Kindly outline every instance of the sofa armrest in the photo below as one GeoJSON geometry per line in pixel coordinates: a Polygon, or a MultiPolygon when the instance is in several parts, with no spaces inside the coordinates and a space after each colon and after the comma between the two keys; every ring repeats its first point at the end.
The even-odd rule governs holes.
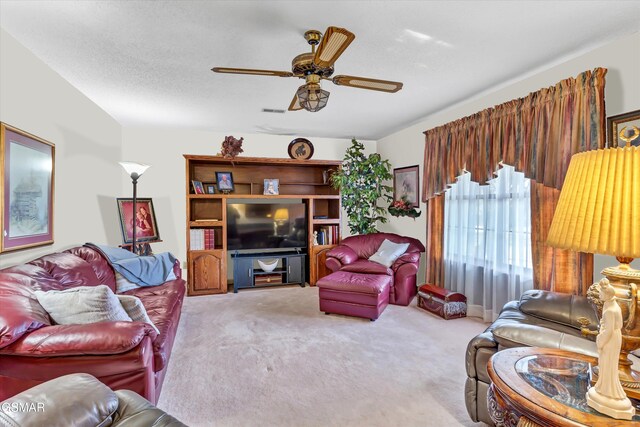
{"type": "Polygon", "coordinates": [[[349,247],[345,245],[339,245],[327,252],[326,263],[327,267],[333,271],[337,271],[344,265],[348,265],[354,262],[358,259],[358,256],[354,250],[349,247]]]}
{"type": "Polygon", "coordinates": [[[348,246],[344,245],[339,245],[327,252],[327,257],[337,258],[342,264],[346,265],[350,264],[354,262],[359,258],[357,254],[353,249],[348,246]]]}
{"type": "Polygon", "coordinates": [[[412,253],[406,253],[401,256],[395,261],[391,267],[394,272],[395,272],[402,266],[406,264],[412,264],[416,266],[416,272],[418,267],[420,259],[420,253],[414,252],[412,253]]]}
{"type": "Polygon", "coordinates": [[[411,265],[415,265],[417,272],[418,270],[418,266],[420,262],[420,252],[412,252],[407,254],[404,254],[396,260],[391,267],[393,271],[397,272],[400,267],[407,264],[411,265]]]}
{"type": "Polygon", "coordinates": [[[111,424],[112,416],[118,407],[118,399],[114,392],[91,375],[85,374],[72,374],[53,379],[22,392],[4,401],[0,413],[0,424],[10,426],[35,426],[64,427],[69,426],[84,427],[107,426],[111,424]],[[20,408],[30,408],[25,410],[20,408]]]}
{"type": "Polygon", "coordinates": [[[131,423],[135,425],[159,427],[187,427],[175,418],[158,408],[136,393],[129,390],[118,390],[115,393],[119,400],[118,410],[113,418],[113,426],[131,423]]]}
{"type": "Polygon", "coordinates": [[[583,338],[540,326],[521,323],[515,323],[498,326],[492,330],[495,341],[502,347],[507,348],[527,346],[560,349],[591,356],[598,357],[596,343],[585,338],[583,338]]]}
{"type": "Polygon", "coordinates": [[[476,361],[476,355],[478,350],[482,348],[493,348],[497,349],[498,345],[490,331],[485,331],[472,339],[467,346],[466,357],[466,367],[467,375],[472,378],[477,378],[476,361]]]}
{"type": "Polygon", "coordinates": [[[91,324],[46,326],[26,334],[10,345],[0,350],[0,354],[20,356],[46,357],[52,356],[103,355],[124,353],[134,348],[142,341],[145,336],[149,336],[152,341],[158,335],[150,325],[140,322],[116,321],[118,322],[102,322],[91,324]]]}
{"type": "Polygon", "coordinates": [[[181,279],[182,277],[182,270],[180,261],[177,258],[174,263],[173,270],[175,275],[177,279],[181,279]]]}

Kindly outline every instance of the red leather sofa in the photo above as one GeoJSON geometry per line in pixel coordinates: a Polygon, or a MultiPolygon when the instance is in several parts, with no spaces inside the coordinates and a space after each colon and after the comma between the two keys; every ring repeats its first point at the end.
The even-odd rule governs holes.
{"type": "Polygon", "coordinates": [[[419,240],[390,233],[374,233],[365,235],[358,235],[345,238],[340,244],[327,253],[326,266],[334,272],[338,271],[365,274],[390,276],[391,280],[389,292],[389,303],[407,306],[413,299],[417,293],[416,278],[421,254],[426,249],[419,240]],[[385,238],[395,243],[410,243],[407,251],[395,261],[390,268],[367,259],[378,250],[385,238]]]}
{"type": "Polygon", "coordinates": [[[155,404],[160,394],[180,317],[185,291],[185,285],[178,262],[173,266],[177,279],[154,287],[144,287],[125,292],[140,298],[150,318],[161,333],[156,333],[151,326],[140,322],[105,322],[77,325],[54,325],[33,294],[34,290],[57,290],[80,286],[93,286],[104,284],[116,291],[114,271],[104,257],[95,250],[85,247],[76,247],[60,253],[53,253],[24,264],[0,270],[0,401],[54,378],[73,373],[89,373],[114,390],[127,389],[136,392],[155,404]]]}

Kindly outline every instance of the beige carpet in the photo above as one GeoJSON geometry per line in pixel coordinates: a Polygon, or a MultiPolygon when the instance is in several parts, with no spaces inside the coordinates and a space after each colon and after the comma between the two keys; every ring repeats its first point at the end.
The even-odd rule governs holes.
{"type": "Polygon", "coordinates": [[[408,307],[390,305],[377,321],[334,315],[325,315],[318,310],[317,288],[286,287],[245,291],[235,294],[186,298],[181,321],[160,400],[157,405],[190,426],[442,426],[475,425],[468,417],[464,404],[464,357],[467,342],[487,326],[478,319],[469,318],[446,321],[416,308],[415,301],[408,307]]]}

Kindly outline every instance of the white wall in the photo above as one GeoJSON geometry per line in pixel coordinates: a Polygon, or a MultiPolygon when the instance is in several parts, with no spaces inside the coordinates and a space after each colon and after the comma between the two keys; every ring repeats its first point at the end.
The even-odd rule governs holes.
{"type": "Polygon", "coordinates": [[[113,119],[7,33],[0,29],[0,120],[8,124],[38,136],[55,144],[56,154],[55,174],[54,245],[0,254],[0,268],[30,260],[45,254],[64,249],[91,241],[118,244],[120,240],[114,200],[122,186],[122,169],[116,164],[121,157],[121,126],[113,119]]]}
{"type": "MultiPolygon", "coordinates": [[[[295,137],[260,134],[248,134],[230,131],[225,133],[177,129],[135,128],[123,128],[123,145],[122,159],[136,161],[152,165],[138,181],[138,193],[140,197],[152,197],[160,234],[163,242],[154,245],[155,252],[172,251],[184,263],[186,259],[186,207],[185,184],[185,160],[182,154],[214,155],[218,153],[225,136],[232,135],[237,138],[244,137],[242,156],[288,158],[287,149],[289,142],[295,137]]],[[[309,138],[314,146],[313,159],[342,159],[351,141],[347,139],[309,138]]],[[[130,181],[126,179],[119,196],[130,197],[132,189],[130,181]]],[[[365,144],[367,154],[375,151],[375,141],[358,140],[365,144]]],[[[343,230],[346,230],[346,221],[343,214],[343,230]]]]}
{"type": "MultiPolygon", "coordinates": [[[[638,57],[640,50],[640,34],[636,33],[559,64],[518,81],[492,91],[488,91],[459,104],[426,117],[417,123],[377,141],[377,150],[383,157],[390,160],[394,168],[420,164],[421,174],[423,170],[424,142],[424,131],[516,98],[522,97],[541,88],[551,86],[563,79],[575,76],[584,71],[599,67],[607,67],[605,97],[607,116],[628,112],[640,108],[640,80],[639,75],[640,65],[638,57]]],[[[426,238],[425,204],[421,203],[423,215],[415,221],[405,218],[395,219],[383,226],[384,230],[415,237],[424,242],[426,238]]],[[[594,280],[599,280],[601,268],[618,264],[613,257],[595,255],[594,280]]],[[[635,268],[640,268],[640,260],[636,260],[633,264],[635,268]]]]}

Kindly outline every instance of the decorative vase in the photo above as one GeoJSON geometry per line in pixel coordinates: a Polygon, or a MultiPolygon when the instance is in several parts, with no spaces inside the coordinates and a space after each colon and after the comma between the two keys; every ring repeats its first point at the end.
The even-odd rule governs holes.
{"type": "Polygon", "coordinates": [[[261,269],[266,272],[272,272],[277,266],[279,260],[278,259],[274,259],[262,260],[257,260],[257,261],[261,269]]]}

